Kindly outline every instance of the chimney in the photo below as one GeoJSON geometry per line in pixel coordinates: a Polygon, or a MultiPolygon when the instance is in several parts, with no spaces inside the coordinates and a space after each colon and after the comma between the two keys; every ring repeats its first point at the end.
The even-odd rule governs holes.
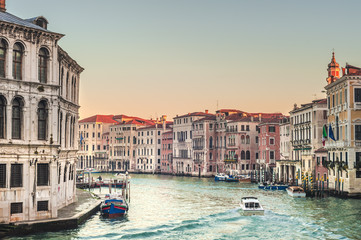
{"type": "Polygon", "coordinates": [[[263,114],[259,113],[259,122],[263,121],[262,120],[262,115],[263,114]]]}
{"type": "Polygon", "coordinates": [[[205,113],[208,114],[208,110],[205,110],[205,113]]]}
{"type": "Polygon", "coordinates": [[[0,0],[0,10],[1,12],[5,12],[6,11],[5,4],[5,0],[0,0]]]}
{"type": "Polygon", "coordinates": [[[166,131],[166,120],[167,116],[166,115],[162,115],[163,131],[166,131]]]}

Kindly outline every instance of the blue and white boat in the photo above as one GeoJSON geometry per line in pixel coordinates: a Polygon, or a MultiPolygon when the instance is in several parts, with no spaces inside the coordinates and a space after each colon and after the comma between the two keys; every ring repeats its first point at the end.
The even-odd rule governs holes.
{"type": "Polygon", "coordinates": [[[229,176],[223,173],[218,173],[215,177],[215,181],[226,181],[226,180],[228,177],[229,176]]]}

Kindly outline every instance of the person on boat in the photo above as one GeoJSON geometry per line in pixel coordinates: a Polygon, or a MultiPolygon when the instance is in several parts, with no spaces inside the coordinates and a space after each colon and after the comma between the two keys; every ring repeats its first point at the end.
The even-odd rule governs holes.
{"type": "Polygon", "coordinates": [[[102,181],[102,179],[101,174],[97,179],[100,181],[102,181]]]}

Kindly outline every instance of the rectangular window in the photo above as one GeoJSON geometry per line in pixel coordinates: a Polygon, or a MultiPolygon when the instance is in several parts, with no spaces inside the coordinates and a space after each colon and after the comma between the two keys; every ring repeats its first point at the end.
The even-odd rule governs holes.
{"type": "Polygon", "coordinates": [[[11,203],[11,215],[14,214],[23,213],[23,203],[21,202],[17,203],[11,203]]]}
{"type": "Polygon", "coordinates": [[[275,126],[269,126],[269,132],[275,132],[275,126]]]}
{"type": "Polygon", "coordinates": [[[10,186],[11,188],[16,187],[22,187],[22,178],[23,168],[23,164],[11,164],[11,173],[10,186]]]}
{"type": "Polygon", "coordinates": [[[361,88],[355,88],[355,98],[354,96],[355,100],[353,101],[357,102],[361,102],[361,88]]]}
{"type": "Polygon", "coordinates": [[[48,201],[38,201],[37,204],[37,211],[48,211],[48,201]]]}
{"type": "Polygon", "coordinates": [[[270,159],[273,160],[274,160],[274,151],[270,151],[270,159]]]}
{"type": "Polygon", "coordinates": [[[269,141],[270,139],[270,145],[274,145],[274,138],[270,138],[269,141]]]}
{"type": "Polygon", "coordinates": [[[0,188],[6,188],[6,164],[0,164],[0,188]]]}
{"type": "Polygon", "coordinates": [[[47,163],[41,163],[43,164],[38,163],[37,166],[37,186],[48,186],[49,184],[49,164],[47,163]]]}
{"type": "Polygon", "coordinates": [[[355,125],[355,140],[361,140],[361,125],[355,125]]]}

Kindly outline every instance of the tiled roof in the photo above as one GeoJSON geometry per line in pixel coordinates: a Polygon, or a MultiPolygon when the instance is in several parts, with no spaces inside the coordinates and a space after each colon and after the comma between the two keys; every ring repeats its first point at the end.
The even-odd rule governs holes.
{"type": "Polygon", "coordinates": [[[81,120],[80,119],[79,123],[100,123],[98,122],[105,123],[119,123],[113,119],[113,115],[95,115],[81,120]]]}
{"type": "Polygon", "coordinates": [[[214,116],[214,114],[211,114],[203,112],[192,112],[194,113],[190,113],[183,115],[174,117],[174,119],[179,118],[191,116],[214,116]]]}
{"type": "Polygon", "coordinates": [[[34,18],[26,20],[22,19],[7,12],[1,12],[0,10],[0,21],[1,21],[18,25],[35,29],[47,32],[51,32],[33,23],[32,21],[34,18]]]}
{"type": "Polygon", "coordinates": [[[131,121],[131,120],[135,120],[139,122],[143,122],[145,124],[153,124],[156,122],[153,120],[149,120],[137,117],[124,115],[125,114],[120,114],[122,115],[116,115],[112,118],[119,121],[120,120],[124,122],[131,121]]]}
{"type": "Polygon", "coordinates": [[[208,116],[197,120],[193,122],[197,122],[206,121],[209,120],[207,121],[216,120],[216,116],[214,115],[210,116],[208,116]]]}
{"type": "MultiPolygon", "coordinates": [[[[154,129],[161,129],[163,128],[163,124],[153,124],[155,125],[143,127],[138,129],[139,130],[154,129]]],[[[166,124],[166,129],[169,129],[167,130],[171,129],[171,124],[166,123],[168,124],[166,124]]]]}

